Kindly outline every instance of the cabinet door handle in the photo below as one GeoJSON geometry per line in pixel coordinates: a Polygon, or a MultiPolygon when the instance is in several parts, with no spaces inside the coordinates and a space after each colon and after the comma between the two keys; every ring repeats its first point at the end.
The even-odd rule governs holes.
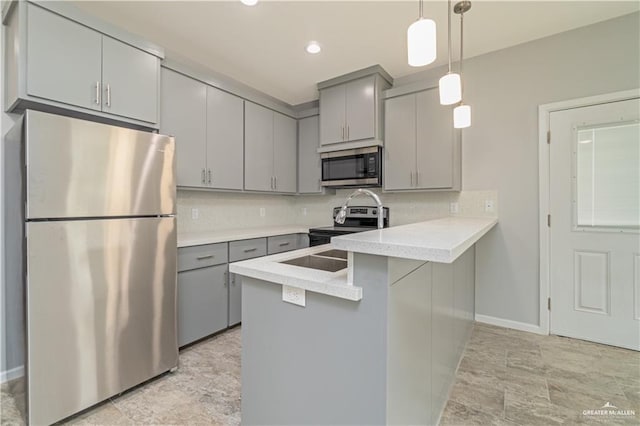
{"type": "Polygon", "coordinates": [[[213,258],[216,256],[213,255],[202,255],[204,256],[199,256],[195,259],[200,260],[201,260],[213,258]]]}
{"type": "Polygon", "coordinates": [[[233,286],[234,285],[235,287],[236,283],[236,275],[234,274],[232,274],[231,282],[233,286]]]}
{"type": "Polygon", "coordinates": [[[111,92],[110,85],[111,84],[107,83],[106,88],[106,105],[107,107],[111,107],[111,92]]]}
{"type": "Polygon", "coordinates": [[[212,174],[211,169],[208,169],[208,183],[211,184],[212,182],[212,174]]]}
{"type": "Polygon", "coordinates": [[[419,171],[416,171],[416,186],[419,186],[419,171]]]}
{"type": "Polygon", "coordinates": [[[284,243],[280,243],[279,246],[282,247],[290,245],[290,242],[282,242],[284,243]]]}
{"type": "Polygon", "coordinates": [[[100,105],[100,95],[101,91],[100,88],[100,82],[98,81],[96,82],[95,101],[96,105],[100,105]]]}
{"type": "Polygon", "coordinates": [[[349,140],[349,127],[347,124],[347,133],[346,140],[349,140]]]}
{"type": "Polygon", "coordinates": [[[206,183],[205,174],[205,169],[203,168],[201,173],[202,183],[204,184],[206,183]]]}
{"type": "Polygon", "coordinates": [[[274,176],[274,189],[277,190],[277,176],[274,176]]]}
{"type": "Polygon", "coordinates": [[[224,287],[228,287],[228,274],[229,274],[228,272],[224,272],[224,287]]]}
{"type": "Polygon", "coordinates": [[[342,137],[341,137],[343,141],[345,138],[345,128],[343,124],[342,129],[342,137]]]}
{"type": "Polygon", "coordinates": [[[411,187],[415,186],[413,184],[413,171],[411,171],[410,174],[410,185],[411,187]]]}
{"type": "Polygon", "coordinates": [[[257,251],[257,248],[253,247],[255,248],[244,249],[244,252],[247,253],[253,252],[257,251]]]}

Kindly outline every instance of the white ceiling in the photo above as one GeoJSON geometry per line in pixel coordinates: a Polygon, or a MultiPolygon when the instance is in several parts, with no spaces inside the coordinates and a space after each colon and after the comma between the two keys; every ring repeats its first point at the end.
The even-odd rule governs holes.
{"type": "MultiPolygon", "coordinates": [[[[406,29],[418,16],[418,1],[262,1],[255,7],[246,7],[238,0],[228,1],[77,1],[79,8],[190,59],[291,104],[298,104],[318,98],[315,83],[375,64],[380,64],[395,78],[427,68],[412,68],[406,64],[406,29]],[[324,49],[317,55],[308,55],[303,48],[309,40],[318,40],[324,49]]],[[[475,56],[633,12],[640,9],[639,1],[497,1],[475,0],[470,11],[465,16],[465,57],[475,56]]],[[[430,67],[446,64],[447,5],[445,1],[427,1],[424,6],[425,16],[436,20],[438,35],[438,59],[430,67]]],[[[452,27],[454,34],[454,60],[458,53],[459,31],[459,16],[454,14],[452,27]]]]}

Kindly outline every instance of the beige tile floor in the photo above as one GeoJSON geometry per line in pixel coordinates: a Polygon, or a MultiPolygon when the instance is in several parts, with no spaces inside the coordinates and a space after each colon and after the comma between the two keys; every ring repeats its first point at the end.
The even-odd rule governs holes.
{"type": "MultiPolygon", "coordinates": [[[[478,324],[475,328],[458,371],[455,383],[441,421],[441,425],[543,425],[566,424],[640,424],[640,353],[556,336],[542,336],[478,324]],[[635,410],[636,416],[585,416],[582,411],[600,409],[607,402],[623,410],[635,410]]],[[[235,425],[240,424],[240,328],[236,328],[181,351],[179,371],[161,377],[98,406],[69,420],[67,424],[99,425],[150,424],[206,424],[235,425]]],[[[21,424],[14,402],[2,388],[2,425],[21,424]]]]}

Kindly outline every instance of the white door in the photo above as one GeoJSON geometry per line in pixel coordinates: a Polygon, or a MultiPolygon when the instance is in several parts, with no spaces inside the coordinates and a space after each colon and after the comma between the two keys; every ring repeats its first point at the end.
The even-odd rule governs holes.
{"type": "Polygon", "coordinates": [[[550,148],[550,257],[551,333],[633,349],[640,350],[640,196],[640,99],[634,99],[554,112],[550,114],[551,143],[550,148]]]}

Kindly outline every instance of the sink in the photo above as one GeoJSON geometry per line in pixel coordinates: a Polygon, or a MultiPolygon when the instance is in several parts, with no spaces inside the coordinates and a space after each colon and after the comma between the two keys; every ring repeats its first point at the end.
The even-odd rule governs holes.
{"type": "Polygon", "coordinates": [[[347,251],[334,249],[330,249],[332,250],[325,251],[318,253],[314,254],[317,256],[331,257],[332,258],[347,259],[347,251]]]}
{"type": "Polygon", "coordinates": [[[279,262],[281,263],[296,266],[327,271],[334,272],[347,268],[347,261],[345,260],[327,257],[315,256],[311,255],[301,257],[279,262]]]}

